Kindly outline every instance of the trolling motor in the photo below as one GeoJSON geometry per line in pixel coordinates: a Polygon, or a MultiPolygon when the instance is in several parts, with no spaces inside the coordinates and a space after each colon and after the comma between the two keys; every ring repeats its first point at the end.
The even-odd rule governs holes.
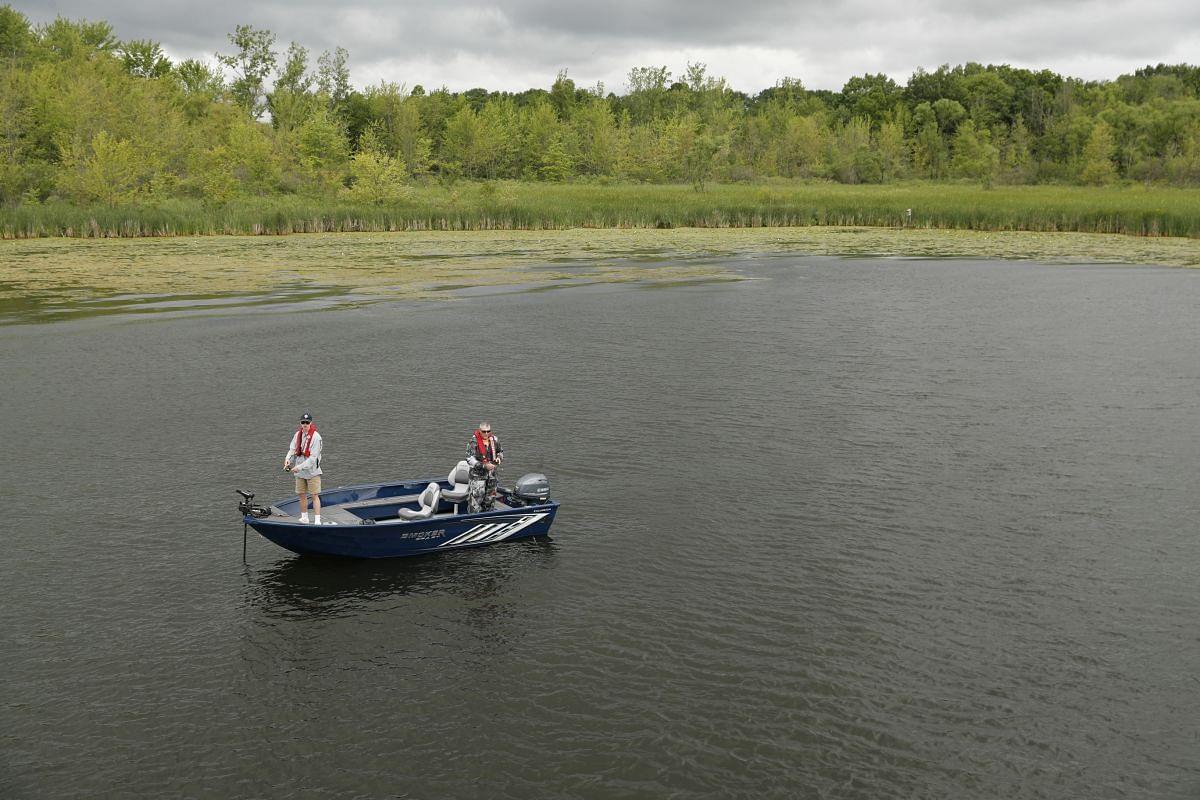
{"type": "Polygon", "coordinates": [[[254,493],[238,489],[236,492],[243,498],[237,507],[243,516],[243,563],[246,563],[247,533],[248,523],[245,522],[245,517],[249,516],[257,518],[265,518],[271,516],[271,511],[269,508],[254,504],[254,493]]]}
{"type": "Polygon", "coordinates": [[[237,507],[242,514],[260,518],[270,517],[271,513],[270,509],[253,503],[255,495],[253,493],[238,489],[237,494],[241,495],[243,499],[237,507]]]}

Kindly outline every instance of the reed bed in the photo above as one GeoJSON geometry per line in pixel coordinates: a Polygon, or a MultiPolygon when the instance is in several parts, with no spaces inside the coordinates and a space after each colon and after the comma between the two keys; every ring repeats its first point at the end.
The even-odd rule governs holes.
{"type": "Polygon", "coordinates": [[[592,183],[558,184],[507,182],[462,183],[448,187],[435,185],[414,188],[406,200],[385,204],[358,204],[336,199],[288,197],[243,198],[219,205],[196,200],[173,199],[119,207],[82,207],[56,202],[0,209],[0,237],[8,239],[47,237],[115,238],[208,235],[278,235],[301,233],[415,231],[544,230],[576,228],[727,228],[844,226],[1001,231],[1079,232],[1200,238],[1200,191],[1140,186],[1101,188],[1054,186],[982,187],[952,184],[912,183],[878,186],[802,183],[713,185],[700,192],[690,186],[592,183]]]}

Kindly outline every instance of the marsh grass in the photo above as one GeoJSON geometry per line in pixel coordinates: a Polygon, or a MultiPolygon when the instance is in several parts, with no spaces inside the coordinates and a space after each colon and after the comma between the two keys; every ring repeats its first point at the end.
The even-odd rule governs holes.
{"type": "Polygon", "coordinates": [[[336,200],[277,197],[240,199],[221,206],[179,199],[126,207],[79,207],[63,203],[29,204],[0,210],[0,238],[72,237],[107,238],[207,235],[278,235],[296,233],[428,231],[545,230],[576,228],[729,228],[847,226],[998,231],[1080,232],[1200,238],[1200,191],[1172,188],[1031,186],[990,188],[953,184],[914,183],[878,186],[800,183],[714,185],[699,193],[689,186],[625,184],[459,183],[448,187],[432,185],[416,189],[407,200],[387,205],[354,204],[336,200]]]}

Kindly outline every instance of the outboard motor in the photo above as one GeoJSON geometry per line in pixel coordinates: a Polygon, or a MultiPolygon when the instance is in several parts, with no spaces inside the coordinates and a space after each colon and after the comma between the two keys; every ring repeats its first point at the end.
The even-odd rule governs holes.
{"type": "Polygon", "coordinates": [[[530,473],[522,476],[517,480],[510,496],[518,500],[525,505],[534,505],[549,502],[550,492],[548,478],[542,473],[530,473]]]}

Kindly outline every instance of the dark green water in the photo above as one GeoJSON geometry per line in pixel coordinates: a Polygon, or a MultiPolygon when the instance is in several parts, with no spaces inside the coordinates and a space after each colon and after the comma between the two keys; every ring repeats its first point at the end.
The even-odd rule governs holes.
{"type": "Polygon", "coordinates": [[[1200,272],[1157,268],[771,257],[731,265],[751,281],[650,289],[615,284],[550,292],[466,293],[460,301],[315,310],[241,309],[206,316],[126,315],[0,328],[5,463],[0,620],[0,796],[555,798],[725,797],[1190,798],[1200,795],[1200,619],[1197,467],[1200,445],[1200,272]],[[235,487],[275,500],[290,492],[278,463],[300,411],[312,410],[326,439],[326,485],[445,473],[459,457],[474,422],[490,417],[508,450],[507,477],[544,470],[562,507],[551,538],[405,562],[307,561],[254,538],[244,567],[235,487]]]}

